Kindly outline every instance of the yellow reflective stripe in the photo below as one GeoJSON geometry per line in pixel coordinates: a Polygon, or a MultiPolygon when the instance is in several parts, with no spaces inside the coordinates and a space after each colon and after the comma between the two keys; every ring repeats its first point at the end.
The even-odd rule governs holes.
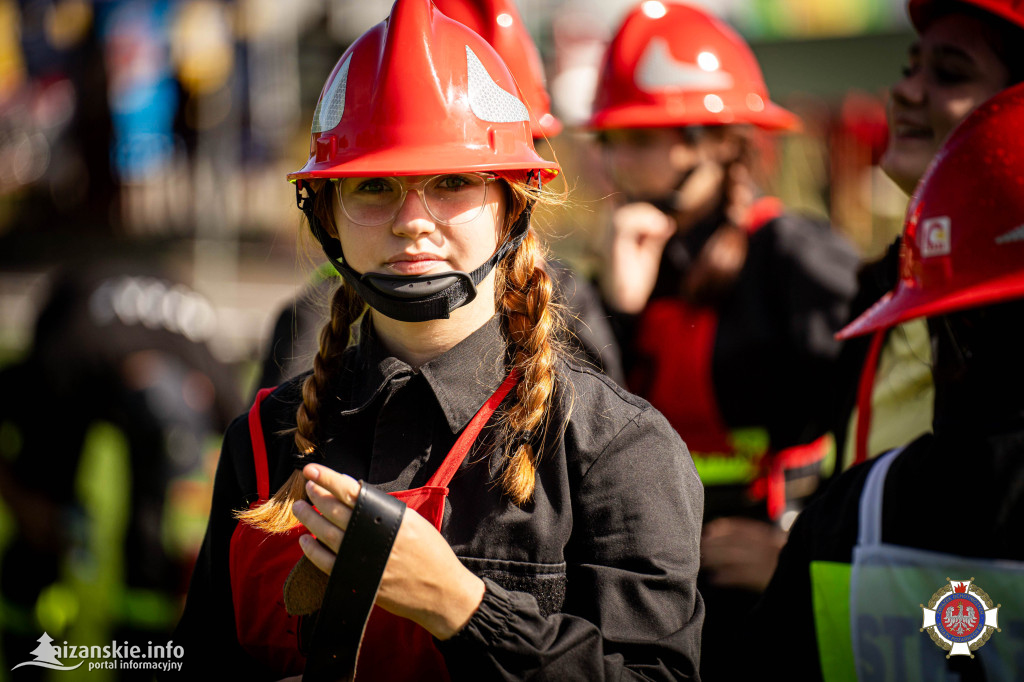
{"type": "Polygon", "coordinates": [[[733,429],[729,435],[731,446],[742,456],[756,458],[763,456],[768,451],[770,444],[770,438],[767,429],[756,427],[733,429]]]}
{"type": "Polygon", "coordinates": [[[759,465],[746,460],[722,454],[691,453],[701,481],[706,485],[746,484],[754,481],[760,470],[759,465]]]}
{"type": "Polygon", "coordinates": [[[810,565],[811,590],[819,657],[823,679],[829,682],[857,679],[853,653],[850,620],[850,594],[851,564],[838,562],[812,561],[810,565]]]}
{"type": "Polygon", "coordinates": [[[733,452],[690,452],[702,482],[706,485],[748,484],[757,479],[761,472],[761,460],[768,450],[770,442],[768,432],[762,428],[743,428],[730,431],[729,439],[733,452]]]}

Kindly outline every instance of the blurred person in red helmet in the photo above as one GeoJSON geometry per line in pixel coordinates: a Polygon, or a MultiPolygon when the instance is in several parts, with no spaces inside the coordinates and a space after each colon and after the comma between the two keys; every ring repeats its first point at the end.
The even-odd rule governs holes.
{"type": "Polygon", "coordinates": [[[302,674],[304,680],[367,679],[409,680],[554,678],[600,680],[635,675],[662,680],[696,678],[703,605],[695,586],[703,491],[684,444],[656,409],[560,351],[562,330],[540,241],[529,223],[534,205],[553,200],[541,188],[559,169],[534,151],[528,110],[509,70],[485,39],[442,14],[429,0],[397,0],[388,19],[367,31],[342,55],[328,78],[313,116],[309,160],[290,176],[311,229],[343,281],[332,296],[330,318],[322,329],[312,371],[259,394],[251,412],[229,427],[217,476],[211,519],[177,636],[193,674],[274,679],[302,674]]]}
{"type": "Polygon", "coordinates": [[[840,344],[832,337],[848,315],[847,305],[855,290],[856,257],[851,246],[825,223],[787,212],[777,199],[760,196],[752,179],[757,131],[790,131],[799,128],[798,117],[771,101],[752,50],[729,26],[703,10],[674,2],[644,2],[628,14],[606,53],[589,127],[598,133],[606,168],[623,201],[612,214],[611,244],[602,284],[605,300],[619,324],[623,356],[630,387],[664,413],[689,446],[706,489],[705,526],[702,547],[701,590],[708,604],[701,663],[703,677],[725,677],[733,660],[732,622],[751,607],[769,578],[785,536],[783,529],[816,486],[831,443],[824,437],[825,403],[819,397],[828,389],[840,344]]]}
{"type": "MultiPolygon", "coordinates": [[[[1019,3],[1008,0],[914,0],[908,4],[908,12],[919,37],[909,50],[909,61],[900,80],[893,85],[888,109],[889,141],[879,166],[906,194],[911,195],[927,167],[949,133],[972,109],[1003,89],[1024,79],[1024,12],[1019,3]]],[[[922,320],[912,320],[847,343],[840,361],[848,385],[860,385],[848,392],[838,411],[835,431],[844,466],[863,461],[910,441],[931,428],[933,395],[930,372],[929,334],[922,320]]],[[[882,260],[866,265],[859,274],[860,290],[851,308],[854,317],[896,284],[900,241],[898,237],[882,260]]]]}
{"type": "Polygon", "coordinates": [[[1024,397],[1024,364],[1020,350],[1021,317],[1024,311],[1024,196],[1020,190],[1024,145],[1015,132],[1024,121],[1024,86],[1016,85],[997,94],[966,117],[941,148],[918,187],[907,213],[900,254],[899,277],[894,287],[839,334],[852,338],[925,316],[933,346],[935,409],[932,432],[842,474],[795,522],[776,571],[744,634],[758,633],[751,656],[758,668],[784,666],[790,679],[1020,680],[1024,634],[1019,616],[1024,610],[1024,548],[1019,541],[1024,515],[1024,397]]]}

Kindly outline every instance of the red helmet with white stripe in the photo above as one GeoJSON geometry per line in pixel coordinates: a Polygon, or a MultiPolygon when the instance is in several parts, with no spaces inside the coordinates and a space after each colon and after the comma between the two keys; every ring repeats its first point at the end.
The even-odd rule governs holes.
{"type": "Polygon", "coordinates": [[[1024,297],[1024,186],[1024,138],[1012,132],[1024,124],[1024,83],[1002,91],[976,109],[956,128],[929,167],[908,209],[900,257],[900,277],[896,288],[839,333],[838,338],[847,338],[890,327],[916,317],[941,315],[959,310],[1024,297]]]}
{"type": "Polygon", "coordinates": [[[606,52],[591,117],[587,127],[599,130],[617,128],[666,127],[747,123],[771,130],[792,130],[800,127],[799,118],[771,101],[758,63],[746,42],[725,23],[698,8],[661,0],[646,0],[628,15],[606,52]]]}
{"type": "Polygon", "coordinates": [[[502,58],[514,77],[523,96],[531,117],[531,127],[534,138],[553,137],[561,131],[563,124],[551,113],[550,100],[545,83],[545,76],[540,55],[524,24],[513,0],[434,0],[434,4],[446,15],[472,29],[490,43],[502,58]]]}
{"type": "Polygon", "coordinates": [[[534,171],[549,177],[558,173],[558,164],[541,158],[533,148],[529,111],[510,71],[492,46],[477,33],[444,15],[428,0],[397,0],[389,18],[364,33],[341,57],[326,82],[314,113],[309,158],[304,167],[288,175],[289,180],[374,175],[414,175],[450,172],[495,171],[534,171]]]}

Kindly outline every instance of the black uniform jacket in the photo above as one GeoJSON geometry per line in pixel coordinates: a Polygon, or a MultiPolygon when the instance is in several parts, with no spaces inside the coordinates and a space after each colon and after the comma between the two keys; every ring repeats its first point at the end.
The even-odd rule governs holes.
{"type": "MultiPolygon", "coordinates": [[[[775,450],[813,441],[825,433],[833,415],[830,399],[835,379],[835,366],[842,344],[833,337],[848,319],[848,305],[856,291],[857,257],[851,245],[826,222],[787,212],[769,221],[750,235],[746,260],[730,291],[714,305],[718,320],[710,359],[696,358],[690,362],[711,362],[711,378],[717,406],[725,425],[731,429],[755,427],[765,429],[775,450]]],[[[681,297],[681,286],[703,246],[722,221],[713,216],[684,234],[675,234],[665,246],[651,300],[681,297]]],[[[765,502],[751,503],[747,484],[708,486],[705,519],[742,514],[768,520],[765,502]]],[[[650,360],[635,349],[639,317],[613,313],[616,331],[623,350],[623,363],[633,389],[644,395],[650,360]]],[[[794,477],[818,474],[816,466],[794,473],[794,477]]]]}
{"type": "MultiPolygon", "coordinates": [[[[825,432],[822,396],[832,382],[834,364],[842,345],[833,336],[848,319],[848,305],[856,291],[857,256],[851,245],[826,222],[787,212],[761,226],[750,235],[746,260],[730,293],[717,305],[718,323],[712,354],[712,380],[721,416],[730,428],[754,426],[766,428],[776,449],[809,442],[825,432]]],[[[670,239],[664,250],[652,299],[680,296],[680,286],[704,244],[703,240],[719,222],[713,221],[670,239]]]]}
{"type": "MultiPolygon", "coordinates": [[[[532,501],[519,508],[508,500],[497,481],[505,453],[497,418],[485,429],[451,484],[441,532],[464,564],[486,582],[486,595],[474,616],[456,637],[438,644],[454,679],[695,679],[704,606],[696,588],[703,491],[686,447],[659,412],[594,371],[560,361],[557,386],[532,501]]],[[[421,487],[438,467],[462,429],[506,376],[506,345],[497,316],[453,349],[416,369],[389,355],[367,328],[360,344],[346,350],[332,400],[321,406],[327,428],[324,464],[389,491],[421,487]]],[[[252,449],[245,417],[229,427],[217,473],[211,518],[175,641],[186,649],[186,667],[204,675],[219,667],[234,679],[268,677],[237,645],[228,570],[229,541],[236,525],[231,513],[257,499],[252,449]]],[[[267,444],[272,491],[280,487],[298,464],[292,435],[302,376],[276,390],[260,407],[267,444]]]]}
{"type": "MultiPolygon", "coordinates": [[[[976,432],[971,424],[945,431],[936,423],[936,435],[922,435],[893,460],[883,488],[882,542],[969,557],[1024,561],[1024,543],[1020,543],[1024,519],[1024,415],[1015,423],[996,430],[976,432]],[[948,501],[957,499],[961,491],[970,491],[970,513],[961,513],[948,501]]],[[[792,527],[787,545],[783,548],[774,577],[747,624],[751,656],[759,670],[784,670],[787,680],[821,680],[818,650],[831,644],[816,641],[809,567],[812,560],[850,563],[857,540],[859,502],[868,474],[878,459],[856,466],[832,482],[821,497],[807,507],[792,527]]],[[[950,662],[965,679],[985,679],[966,656],[954,656],[950,662]]],[[[915,625],[911,630],[888,633],[896,637],[924,637],[915,625]]]]}

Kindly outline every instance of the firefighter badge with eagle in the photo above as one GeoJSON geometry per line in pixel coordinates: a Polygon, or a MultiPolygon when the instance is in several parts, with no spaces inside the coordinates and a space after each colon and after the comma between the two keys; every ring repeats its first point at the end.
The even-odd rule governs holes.
{"type": "Polygon", "coordinates": [[[994,632],[1001,631],[998,625],[998,611],[1002,604],[994,604],[989,595],[973,583],[973,579],[954,581],[947,578],[948,583],[933,594],[927,605],[921,604],[923,615],[922,632],[926,630],[935,644],[947,652],[946,658],[955,655],[967,655],[974,659],[973,652],[985,644],[994,632]]]}

